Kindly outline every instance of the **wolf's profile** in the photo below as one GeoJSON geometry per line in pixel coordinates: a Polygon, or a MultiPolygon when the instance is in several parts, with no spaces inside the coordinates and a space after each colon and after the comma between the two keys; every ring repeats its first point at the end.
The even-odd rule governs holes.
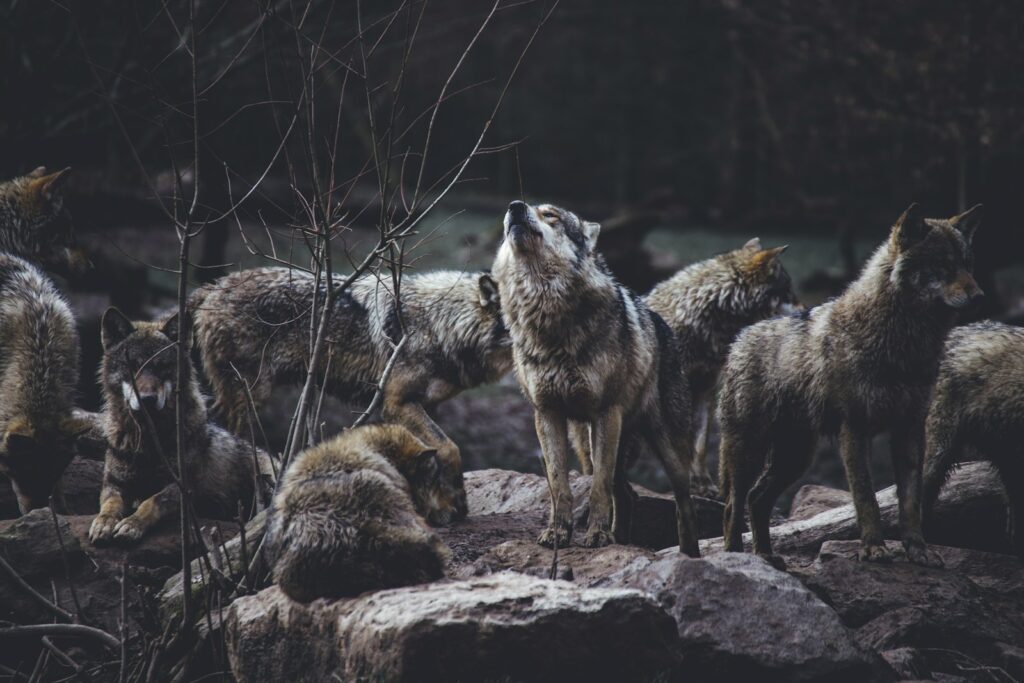
{"type": "MultiPolygon", "coordinates": [[[[180,510],[179,488],[174,479],[177,473],[177,440],[175,399],[177,374],[176,353],[179,320],[177,314],[160,323],[133,323],[115,308],[109,308],[102,318],[102,339],[104,350],[100,376],[104,399],[103,417],[108,444],[100,500],[100,511],[90,527],[91,541],[137,541],[156,523],[180,510]]],[[[192,363],[186,363],[186,384],[180,390],[180,413],[184,431],[184,449],[189,486],[198,514],[233,520],[238,514],[240,504],[251,510],[260,489],[273,474],[268,455],[209,422],[192,363]]]]}
{"type": "MultiPolygon", "coordinates": [[[[404,425],[425,443],[438,449],[444,472],[457,491],[448,517],[465,517],[466,507],[459,450],[427,413],[430,409],[465,389],[498,379],[512,367],[510,342],[500,316],[496,286],[488,274],[444,271],[402,277],[399,308],[386,283],[370,276],[357,279],[348,290],[337,293],[329,321],[326,390],[345,400],[370,400],[396,345],[404,334],[408,337],[383,389],[382,419],[404,425]]],[[[309,363],[310,312],[315,293],[322,301],[327,289],[324,283],[317,294],[312,275],[284,268],[262,268],[233,273],[194,293],[189,304],[196,318],[196,333],[204,368],[215,397],[214,410],[236,434],[246,432],[249,398],[239,376],[246,380],[254,404],[263,405],[275,385],[304,381],[309,363]]]]}
{"type": "Polygon", "coordinates": [[[439,538],[421,517],[437,513],[436,502],[444,497],[437,454],[401,425],[385,424],[358,427],[300,453],[285,474],[274,500],[268,526],[265,550],[275,583],[291,598],[305,603],[319,597],[336,598],[373,590],[426,582],[443,577],[447,552],[439,538]]]}
{"type": "Polygon", "coordinates": [[[73,415],[74,397],[79,375],[79,338],[71,311],[50,280],[33,265],[13,255],[0,253],[0,428],[3,440],[0,444],[0,472],[10,478],[22,513],[47,505],[50,495],[67,465],[76,454],[75,441],[77,435],[88,430],[90,425],[73,415]]]}
{"type": "Polygon", "coordinates": [[[693,490],[701,495],[715,495],[717,491],[708,472],[707,459],[707,436],[717,383],[731,344],[742,329],[756,322],[795,310],[796,300],[789,275],[779,259],[786,247],[763,249],[759,239],[753,238],[742,247],[693,264],[656,286],[645,298],[647,305],[667,322],[677,337],[682,354],[683,369],[689,381],[693,401],[696,438],[692,477],[693,490]]]}
{"type": "Polygon", "coordinates": [[[982,293],[971,275],[971,239],[980,221],[980,206],[947,220],[923,219],[915,204],[903,214],[857,278],[839,298],[798,315],[761,322],[746,329],[732,347],[725,368],[719,401],[721,482],[726,499],[725,536],[727,550],[742,551],[742,520],[748,493],[755,553],[771,556],[769,517],[777,497],[809,466],[818,433],[837,434],[861,532],[861,559],[887,561],[879,512],[868,466],[870,439],[875,433],[890,432],[899,495],[901,535],[911,561],[934,564],[938,558],[928,551],[921,536],[920,503],[925,414],[947,334],[953,322],[955,310],[982,293]]]}
{"type": "Polygon", "coordinates": [[[69,168],[49,174],[43,166],[29,173],[0,183],[0,251],[19,256],[37,265],[66,273],[83,270],[88,266],[88,260],[76,246],[72,222],[64,203],[64,186],[70,172],[69,168]]]}
{"type": "Polygon", "coordinates": [[[580,220],[574,213],[549,205],[533,206],[513,201],[504,219],[505,235],[493,268],[512,341],[515,370],[522,388],[535,409],[536,426],[552,495],[551,521],[539,540],[542,544],[565,546],[571,541],[573,502],[568,480],[569,422],[585,425],[593,455],[594,475],[589,508],[589,527],[582,543],[590,547],[613,543],[613,528],[620,537],[627,535],[632,494],[625,474],[626,458],[618,458],[619,440],[644,439],[663,464],[676,496],[680,550],[698,556],[696,518],[689,495],[690,463],[693,446],[689,395],[681,369],[675,339],[667,324],[635,295],[615,281],[595,249],[600,225],[580,220]]]}
{"type": "Polygon", "coordinates": [[[926,520],[950,471],[966,455],[990,460],[1000,475],[1009,503],[1009,528],[1011,544],[1019,557],[1024,557],[1024,463],[1018,447],[1024,437],[1024,329],[994,322],[983,322],[954,329],[948,337],[926,424],[926,449],[923,492],[923,513],[926,520]]]}

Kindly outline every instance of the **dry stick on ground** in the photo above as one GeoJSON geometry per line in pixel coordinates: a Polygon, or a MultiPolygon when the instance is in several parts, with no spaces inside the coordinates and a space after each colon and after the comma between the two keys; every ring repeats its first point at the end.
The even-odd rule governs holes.
{"type": "Polygon", "coordinates": [[[67,552],[60,527],[52,496],[49,498],[49,507],[60,547],[63,566],[64,566],[65,576],[76,611],[76,616],[74,620],[77,623],[83,621],[83,614],[74,583],[72,579],[67,552]]]}
{"type": "Polygon", "coordinates": [[[41,638],[41,644],[48,650],[61,662],[72,669],[75,673],[75,677],[90,681],[91,679],[85,671],[84,666],[80,664],[55,645],[49,638],[45,636],[41,638]]]}
{"type": "Polygon", "coordinates": [[[120,654],[119,683],[126,683],[127,677],[127,644],[129,635],[127,621],[127,577],[128,563],[126,554],[122,561],[122,567],[120,583],[121,595],[120,631],[119,635],[121,641],[120,654]]]}
{"type": "Polygon", "coordinates": [[[24,580],[2,556],[0,556],[0,566],[16,584],[38,603],[59,618],[69,622],[74,622],[74,615],[61,608],[42,595],[24,580]]]}
{"type": "Polygon", "coordinates": [[[15,638],[42,636],[66,636],[87,638],[101,643],[116,652],[120,647],[120,641],[105,631],[93,627],[80,624],[35,624],[29,625],[15,626],[0,628],[0,640],[15,638]]]}

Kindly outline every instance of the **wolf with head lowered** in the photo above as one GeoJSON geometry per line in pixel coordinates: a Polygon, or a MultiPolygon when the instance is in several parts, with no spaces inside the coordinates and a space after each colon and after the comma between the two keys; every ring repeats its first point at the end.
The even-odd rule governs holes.
{"type": "Polygon", "coordinates": [[[517,200],[510,205],[504,220],[504,235],[492,271],[498,285],[503,314],[512,339],[514,368],[523,391],[535,409],[535,423],[552,496],[549,526],[542,533],[539,543],[564,547],[570,543],[573,529],[573,501],[568,479],[569,429],[578,424],[589,436],[594,475],[589,508],[589,527],[582,541],[585,546],[604,546],[628,535],[632,494],[626,475],[627,458],[618,458],[620,440],[643,439],[661,460],[676,496],[680,550],[692,556],[699,555],[695,515],[689,492],[690,464],[693,448],[689,394],[675,339],[668,325],[629,290],[616,282],[596,248],[600,225],[582,220],[574,213],[551,205],[532,206],[517,200]]]}
{"type": "MultiPolygon", "coordinates": [[[[390,283],[369,275],[356,279],[349,289],[336,291],[327,329],[328,352],[318,376],[326,378],[325,390],[343,400],[370,401],[398,342],[406,338],[383,387],[381,406],[382,419],[407,427],[415,436],[438,451],[443,476],[450,480],[454,494],[446,512],[439,512],[434,519],[440,524],[466,515],[467,509],[459,450],[427,412],[463,390],[499,379],[511,369],[511,346],[499,312],[497,289],[489,274],[441,271],[403,276],[397,303],[390,283]]],[[[248,435],[249,411],[265,403],[275,385],[303,382],[311,359],[309,339],[311,305],[326,298],[327,284],[302,271],[279,267],[239,271],[195,291],[190,299],[203,366],[215,397],[214,412],[237,434],[248,435]]]]}
{"type": "Polygon", "coordinates": [[[839,298],[800,314],[758,323],[744,330],[730,350],[719,399],[721,484],[726,498],[724,534],[727,550],[741,551],[744,508],[749,502],[754,551],[773,559],[768,524],[776,500],[809,466],[818,434],[836,435],[860,526],[862,560],[881,561],[889,560],[868,462],[872,436],[889,432],[900,507],[900,531],[910,561],[935,565],[939,557],[927,550],[921,532],[921,493],[925,419],[946,336],[953,324],[956,311],[982,293],[973,278],[971,240],[980,222],[980,206],[948,219],[925,219],[914,205],[902,215],[857,278],[839,298]]]}

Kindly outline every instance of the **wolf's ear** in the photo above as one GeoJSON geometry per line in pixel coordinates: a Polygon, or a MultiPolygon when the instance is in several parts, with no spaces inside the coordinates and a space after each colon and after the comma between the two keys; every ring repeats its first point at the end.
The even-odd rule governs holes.
{"type": "Polygon", "coordinates": [[[32,178],[39,178],[43,177],[47,174],[47,170],[45,166],[39,166],[29,173],[28,172],[27,177],[32,178]]]}
{"type": "Polygon", "coordinates": [[[972,240],[975,232],[980,225],[983,217],[983,205],[977,204],[965,212],[950,219],[950,223],[962,234],[969,244],[972,240]]]}
{"type": "Polygon", "coordinates": [[[431,480],[437,476],[441,468],[439,459],[437,449],[433,448],[427,448],[419,453],[416,458],[416,470],[418,477],[422,480],[431,480]]]}
{"type": "Polygon", "coordinates": [[[101,339],[103,348],[108,349],[127,338],[135,329],[134,324],[118,309],[112,306],[107,309],[104,314],[101,321],[101,339]]]}
{"type": "Polygon", "coordinates": [[[483,273],[478,277],[479,297],[481,308],[488,309],[498,307],[500,303],[498,288],[496,283],[492,276],[488,273],[483,273]]]}
{"type": "Polygon", "coordinates": [[[45,173],[45,167],[39,167],[30,174],[33,179],[29,185],[30,191],[41,197],[47,201],[51,201],[62,191],[71,170],[69,167],[55,173],[44,175],[37,175],[41,171],[45,173]]]}
{"type": "MultiPolygon", "coordinates": [[[[167,319],[159,330],[172,341],[177,341],[179,338],[179,329],[181,326],[181,321],[177,312],[167,319]]],[[[184,317],[184,330],[183,330],[186,346],[191,346],[191,315],[187,310],[184,317]]]]}
{"type": "Polygon", "coordinates": [[[744,250],[757,252],[762,250],[762,246],[759,237],[754,237],[745,243],[742,248],[744,250]]]}
{"type": "Polygon", "coordinates": [[[918,205],[914,202],[902,214],[893,227],[892,233],[895,237],[898,247],[902,250],[908,249],[923,239],[931,230],[922,216],[918,205]]]}
{"type": "Polygon", "coordinates": [[[602,226],[598,223],[589,221],[584,221],[582,227],[586,243],[589,250],[592,251],[595,249],[598,237],[602,226]]]}
{"type": "Polygon", "coordinates": [[[770,268],[779,256],[788,249],[788,244],[780,247],[757,251],[750,259],[751,266],[756,270],[764,270],[770,268]]]}

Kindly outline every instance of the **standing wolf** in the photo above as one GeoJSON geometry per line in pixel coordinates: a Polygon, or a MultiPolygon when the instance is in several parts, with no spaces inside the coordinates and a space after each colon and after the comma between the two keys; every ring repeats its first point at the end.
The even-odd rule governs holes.
{"type": "Polygon", "coordinates": [[[373,590],[426,582],[443,577],[447,552],[438,536],[420,515],[430,517],[440,511],[437,503],[445,498],[446,481],[438,478],[440,472],[437,454],[401,425],[384,424],[356,427],[300,453],[285,474],[274,499],[264,549],[273,568],[274,581],[293,599],[306,602],[319,597],[336,598],[373,590]]]}
{"type": "Polygon", "coordinates": [[[43,166],[29,173],[0,183],[0,252],[12,253],[49,270],[68,272],[84,270],[89,260],[76,247],[71,219],[64,205],[64,187],[70,172],[69,168],[50,174],[43,166]]]}
{"type": "Polygon", "coordinates": [[[50,495],[67,465],[75,455],[75,438],[90,426],[72,415],[74,394],[79,374],[79,338],[71,311],[49,279],[35,267],[17,256],[0,252],[0,428],[3,440],[0,444],[0,472],[10,478],[22,513],[47,505],[50,495]]]}
{"type": "Polygon", "coordinates": [[[882,431],[891,432],[893,460],[900,502],[900,531],[910,560],[931,565],[939,560],[926,549],[921,533],[920,496],[925,414],[947,334],[953,322],[955,310],[982,293],[971,275],[971,240],[981,218],[980,206],[947,220],[924,219],[914,204],[897,221],[888,240],[877,249],[856,281],[837,299],[802,314],[759,323],[746,329],[731,349],[725,369],[719,408],[722,436],[720,449],[721,481],[726,500],[724,531],[727,550],[742,551],[742,519],[749,492],[754,551],[770,557],[769,517],[777,497],[809,466],[818,433],[838,434],[842,458],[855,505],[861,534],[861,560],[888,561],[877,503],[868,465],[871,436],[882,431]]]}
{"type": "MultiPolygon", "coordinates": [[[[402,277],[399,310],[386,285],[371,275],[356,280],[348,290],[337,293],[329,321],[326,390],[345,400],[370,400],[394,348],[403,335],[409,335],[383,389],[382,414],[385,421],[403,424],[424,442],[438,449],[444,472],[455,488],[450,517],[464,517],[467,511],[459,450],[427,413],[431,409],[465,389],[497,380],[511,369],[511,345],[499,312],[496,286],[489,274],[444,271],[402,277]]],[[[195,316],[196,332],[204,368],[215,396],[214,410],[236,434],[244,430],[250,405],[239,375],[249,384],[252,400],[258,406],[265,402],[275,384],[298,383],[305,379],[309,361],[310,313],[316,286],[312,275],[284,268],[261,268],[234,273],[194,292],[189,305],[195,316]]],[[[317,295],[322,302],[327,286],[323,282],[317,295]]]]}
{"type": "Polygon", "coordinates": [[[696,429],[695,454],[691,478],[692,486],[698,494],[714,496],[718,493],[708,472],[707,459],[707,440],[710,414],[719,377],[731,344],[742,329],[756,322],[795,310],[796,301],[790,277],[779,258],[787,247],[763,249],[759,239],[753,238],[742,247],[693,264],[656,286],[645,298],[646,305],[666,321],[677,337],[682,354],[683,370],[690,383],[696,429]]]}
{"type": "MultiPolygon", "coordinates": [[[[100,511],[90,527],[90,540],[96,543],[113,540],[131,542],[139,540],[151,527],[180,509],[179,487],[174,480],[177,470],[177,442],[175,396],[177,373],[175,344],[179,323],[177,314],[160,323],[133,323],[115,308],[109,308],[102,318],[103,358],[99,377],[104,395],[104,420],[108,444],[100,500],[100,511]]],[[[187,386],[182,387],[180,413],[184,428],[184,448],[189,486],[198,514],[231,520],[237,516],[240,504],[251,509],[262,483],[274,476],[268,455],[209,422],[192,363],[186,363],[187,386]]]]}
{"type": "Polygon", "coordinates": [[[1024,467],[1024,457],[1020,444],[1024,442],[1024,329],[994,322],[983,322],[953,329],[948,339],[926,424],[926,449],[923,500],[924,518],[928,516],[950,471],[968,453],[990,460],[999,473],[1009,502],[1009,528],[1011,545],[1019,557],[1024,558],[1024,467]]]}
{"type": "Polygon", "coordinates": [[[613,543],[613,527],[619,536],[627,535],[631,494],[625,474],[626,458],[618,458],[619,440],[645,439],[664,465],[676,497],[680,550],[692,556],[699,555],[695,515],[689,495],[689,468],[693,445],[689,398],[673,334],[665,322],[647,308],[639,298],[614,280],[595,248],[600,225],[583,221],[571,212],[549,205],[534,207],[515,200],[504,218],[505,235],[493,268],[513,346],[514,365],[521,386],[534,407],[536,426],[552,495],[550,521],[538,542],[548,545],[568,546],[572,535],[572,498],[568,480],[569,422],[587,424],[595,469],[589,508],[589,527],[582,543],[590,547],[613,543]]]}

